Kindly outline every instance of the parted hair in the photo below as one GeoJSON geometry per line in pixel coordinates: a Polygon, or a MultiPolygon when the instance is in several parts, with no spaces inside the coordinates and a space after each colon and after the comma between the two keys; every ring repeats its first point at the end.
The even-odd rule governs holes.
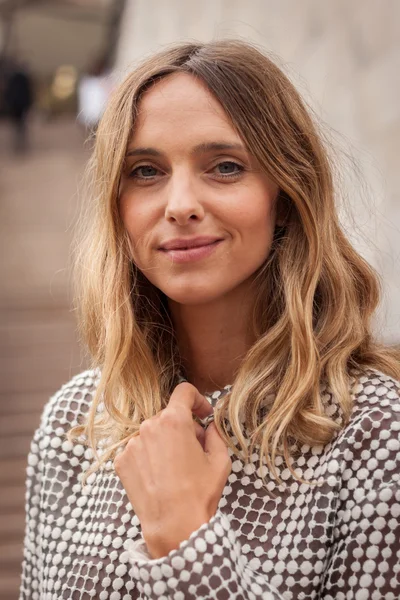
{"type": "Polygon", "coordinates": [[[77,305],[81,335],[101,376],[86,420],[71,430],[70,437],[84,439],[95,450],[103,439],[103,449],[96,466],[114,456],[116,449],[137,433],[142,422],[164,409],[183,369],[165,296],[148,281],[132,261],[128,237],[119,214],[119,186],[128,144],[134,130],[142,96],[159,80],[173,73],[188,73],[199,79],[220,103],[250,153],[279,188],[278,206],[285,216],[283,226],[277,227],[269,256],[255,276],[256,297],[251,321],[256,341],[242,361],[230,391],[215,408],[215,422],[218,430],[235,453],[247,461],[254,447],[259,447],[260,454],[274,474],[278,454],[290,468],[292,451],[298,444],[325,445],[349,418],[352,407],[350,374],[373,368],[400,379],[399,350],[376,341],[371,332],[371,318],[380,299],[379,281],[373,269],[354,249],[342,231],[336,210],[331,158],[313,119],[293,84],[268,56],[253,46],[235,39],[205,43],[185,43],[166,48],[146,60],[115,90],[97,130],[92,158],[89,162],[84,214],[76,257],[77,305]],[[320,383],[326,381],[341,406],[342,425],[325,413],[320,383]],[[237,442],[232,442],[228,422],[237,442]],[[104,410],[98,411],[99,402],[104,403],[104,410]]]}

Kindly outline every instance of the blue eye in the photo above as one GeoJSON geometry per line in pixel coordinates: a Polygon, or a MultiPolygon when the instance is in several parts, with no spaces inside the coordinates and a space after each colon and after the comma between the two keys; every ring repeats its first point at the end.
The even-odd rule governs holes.
{"type": "Polygon", "coordinates": [[[224,177],[228,177],[237,176],[245,169],[240,165],[232,161],[225,161],[218,164],[214,169],[218,169],[217,173],[224,177]]]}
{"type": "Polygon", "coordinates": [[[156,177],[158,173],[157,169],[150,165],[143,165],[136,168],[131,172],[130,177],[132,177],[140,179],[148,179],[156,177]]]}

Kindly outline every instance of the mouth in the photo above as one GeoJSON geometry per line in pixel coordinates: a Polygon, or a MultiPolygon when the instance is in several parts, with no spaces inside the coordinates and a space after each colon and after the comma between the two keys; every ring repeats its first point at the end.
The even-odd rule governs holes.
{"type": "Polygon", "coordinates": [[[187,239],[176,239],[168,241],[162,244],[158,249],[165,252],[173,251],[182,250],[191,250],[189,249],[199,248],[215,244],[223,240],[221,238],[211,237],[207,237],[202,237],[187,239]]]}
{"type": "Polygon", "coordinates": [[[204,259],[213,254],[216,249],[224,240],[220,238],[197,238],[199,239],[187,240],[173,240],[160,247],[159,250],[164,254],[174,263],[187,263],[204,259]]]}

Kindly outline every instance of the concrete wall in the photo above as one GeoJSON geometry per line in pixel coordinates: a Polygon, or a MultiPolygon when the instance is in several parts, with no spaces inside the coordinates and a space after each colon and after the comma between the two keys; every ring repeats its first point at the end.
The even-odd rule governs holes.
{"type": "Polygon", "coordinates": [[[279,63],[329,128],[328,132],[337,149],[341,177],[344,181],[342,195],[348,202],[352,215],[342,208],[343,223],[357,248],[381,273],[384,283],[385,298],[376,327],[387,340],[400,342],[400,279],[399,275],[400,235],[400,170],[398,166],[400,151],[400,80],[398,76],[400,61],[400,3],[396,0],[303,0],[299,2],[291,0],[193,0],[127,0],[118,51],[117,66],[121,76],[141,58],[162,45],[185,39],[209,40],[215,37],[241,37],[255,42],[276,55],[279,63]],[[359,175],[354,175],[353,160],[358,165],[359,175]]]}

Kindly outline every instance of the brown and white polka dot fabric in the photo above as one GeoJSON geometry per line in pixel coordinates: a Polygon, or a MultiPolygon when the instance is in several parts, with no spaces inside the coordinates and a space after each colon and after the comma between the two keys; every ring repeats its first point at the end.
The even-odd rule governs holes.
{"type": "MultiPolygon", "coordinates": [[[[82,472],[91,464],[92,452],[80,444],[70,445],[64,435],[90,405],[98,376],[92,370],[74,378],[49,401],[33,441],[27,469],[27,519],[20,600],[57,600],[94,598],[98,600],[132,600],[141,598],[181,600],[188,599],[383,600],[398,600],[400,596],[400,384],[377,370],[353,379],[354,410],[349,424],[325,447],[302,447],[291,465],[302,479],[318,481],[315,486],[298,482],[278,457],[276,465],[283,484],[277,484],[264,465],[260,473],[256,451],[248,465],[232,455],[232,470],[215,516],[166,557],[152,560],[148,555],[141,534],[140,522],[132,510],[111,461],[82,486],[82,472]],[[262,484],[260,475],[266,475],[267,489],[262,484]]],[[[322,385],[322,397],[327,413],[340,423],[340,411],[330,389],[322,385]]],[[[216,392],[210,400],[214,405],[221,392],[216,392]]]]}

